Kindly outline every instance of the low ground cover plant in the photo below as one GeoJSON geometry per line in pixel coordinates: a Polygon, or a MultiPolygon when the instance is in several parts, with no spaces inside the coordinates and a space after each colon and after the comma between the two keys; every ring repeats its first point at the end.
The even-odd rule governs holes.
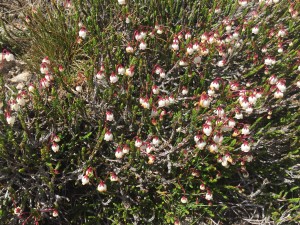
{"type": "MultiPolygon", "coordinates": [[[[299,91],[300,52],[298,35],[299,31],[299,2],[279,1],[196,1],[131,1],[79,0],[75,1],[55,1],[30,6],[18,20],[18,29],[9,27],[7,21],[2,22],[9,45],[3,47],[1,58],[2,65],[19,57],[26,62],[32,73],[32,79],[23,87],[18,89],[7,84],[5,77],[1,77],[0,151],[1,157],[1,210],[0,219],[9,224],[196,224],[220,221],[231,224],[242,219],[254,219],[261,220],[267,216],[273,221],[296,223],[299,219],[299,201],[295,161],[299,155],[299,115],[297,99],[299,91]],[[293,169],[292,182],[283,182],[279,193],[266,178],[261,184],[256,182],[274,171],[282,173],[282,180],[287,173],[279,165],[258,161],[269,156],[270,152],[266,150],[264,135],[276,121],[283,126],[288,124],[288,149],[276,157],[287,156],[280,162],[293,169]],[[270,194],[260,195],[265,187],[270,194]],[[285,199],[282,205],[279,199],[285,199]]],[[[285,135],[284,130],[270,133],[269,140],[279,139],[285,135]]]]}

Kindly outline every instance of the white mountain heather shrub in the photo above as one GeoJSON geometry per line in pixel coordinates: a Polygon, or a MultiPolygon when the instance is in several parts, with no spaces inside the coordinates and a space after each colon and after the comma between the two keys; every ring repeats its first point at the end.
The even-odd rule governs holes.
{"type": "MultiPolygon", "coordinates": [[[[14,87],[7,87],[1,77],[0,99],[3,103],[0,116],[0,163],[3,176],[2,192],[7,196],[0,201],[11,210],[1,209],[0,217],[8,224],[16,223],[29,224],[178,224],[207,223],[211,220],[218,220],[226,224],[233,224],[238,212],[246,212],[238,208],[245,203],[252,207],[265,203],[263,195],[255,194],[257,190],[269,189],[275,191],[264,183],[261,187],[256,183],[261,180],[261,171],[265,170],[258,161],[265,160],[266,166],[272,166],[260,143],[262,134],[271,135],[269,123],[278,110],[285,107],[286,113],[297,122],[295,107],[286,99],[299,93],[299,61],[300,55],[298,5],[289,1],[182,1],[127,1],[73,0],[57,4],[55,0],[27,12],[21,25],[27,28],[20,35],[24,43],[23,51],[34,76],[18,90],[14,87]],[[253,203],[255,196],[260,204],[253,203]]],[[[1,66],[19,57],[14,51],[3,49],[1,56],[1,66]]],[[[269,218],[279,218],[278,214],[271,204],[266,213],[272,212],[269,218]]],[[[296,215],[296,208],[285,206],[290,209],[290,222],[296,215]]],[[[280,135],[285,136],[285,131],[277,130],[280,135]]],[[[293,198],[285,202],[289,204],[295,202],[293,198]]],[[[278,117],[278,124],[285,120],[278,117]]],[[[294,135],[295,142],[299,139],[294,135]]]]}

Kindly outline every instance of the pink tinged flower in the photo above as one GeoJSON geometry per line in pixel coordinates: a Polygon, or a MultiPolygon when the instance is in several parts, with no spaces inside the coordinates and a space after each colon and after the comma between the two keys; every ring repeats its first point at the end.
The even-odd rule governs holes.
{"type": "Polygon", "coordinates": [[[299,14],[297,10],[293,10],[291,13],[291,17],[294,18],[296,18],[298,15],[299,14]]]}
{"type": "Polygon", "coordinates": [[[223,108],[219,106],[220,107],[216,107],[218,108],[214,111],[217,116],[221,118],[225,116],[225,112],[223,108]]]}
{"type": "Polygon", "coordinates": [[[111,182],[118,182],[119,180],[118,176],[114,173],[112,173],[111,172],[110,177],[111,182]]]}
{"type": "Polygon", "coordinates": [[[202,139],[201,135],[195,135],[194,137],[194,141],[197,143],[198,142],[202,139]]]}
{"type": "Polygon", "coordinates": [[[214,11],[216,14],[220,14],[221,13],[221,9],[218,7],[216,7],[214,11]]]}
{"type": "Polygon", "coordinates": [[[182,59],[179,61],[179,65],[184,67],[188,65],[189,64],[185,61],[187,60],[182,59]]]}
{"type": "Polygon", "coordinates": [[[209,146],[209,150],[211,153],[215,153],[218,152],[218,146],[214,143],[210,145],[209,146]]]}
{"type": "Polygon", "coordinates": [[[45,76],[45,79],[50,82],[51,81],[55,80],[54,79],[53,75],[49,73],[48,72],[45,76]]]}
{"type": "Polygon", "coordinates": [[[147,48],[147,44],[143,41],[139,44],[139,49],[141,50],[145,50],[147,48]]]}
{"type": "Polygon", "coordinates": [[[186,40],[190,39],[192,36],[190,32],[186,32],[185,37],[186,40]]]}
{"type": "Polygon", "coordinates": [[[127,53],[133,53],[134,51],[133,47],[131,45],[127,45],[126,50],[127,53]]]}
{"type": "Polygon", "coordinates": [[[224,160],[221,162],[221,165],[225,167],[225,168],[229,168],[229,166],[228,161],[224,160]]]}
{"type": "Polygon", "coordinates": [[[201,66],[199,65],[201,62],[201,56],[196,56],[193,60],[194,63],[198,65],[195,66],[201,66]]]}
{"type": "Polygon", "coordinates": [[[214,90],[219,90],[220,86],[219,82],[217,82],[219,81],[215,79],[210,85],[210,88],[214,90]]]}
{"type": "Polygon", "coordinates": [[[6,119],[6,120],[8,124],[8,125],[13,126],[13,125],[15,121],[15,117],[13,115],[12,117],[10,113],[6,113],[6,117],[5,115],[6,119]]]}
{"type": "Polygon", "coordinates": [[[105,74],[103,70],[102,72],[101,70],[97,72],[96,77],[97,79],[101,80],[105,78],[105,74]]]}
{"type": "Polygon", "coordinates": [[[57,143],[53,142],[51,148],[54,153],[55,151],[55,153],[59,151],[59,145],[57,143]]]}
{"type": "Polygon", "coordinates": [[[273,75],[271,77],[270,76],[268,80],[271,85],[275,85],[278,81],[278,80],[277,76],[273,75]]]}
{"type": "Polygon", "coordinates": [[[134,73],[134,69],[135,67],[134,66],[130,66],[130,67],[126,69],[125,74],[126,75],[130,77],[133,77],[134,73]]]}
{"type": "Polygon", "coordinates": [[[231,32],[232,26],[231,25],[227,25],[225,28],[226,32],[229,33],[231,32]]]}
{"type": "Polygon", "coordinates": [[[213,196],[211,192],[209,191],[208,190],[205,196],[205,198],[208,202],[209,201],[213,199],[213,196]]]}
{"type": "Polygon", "coordinates": [[[249,152],[250,150],[250,144],[246,141],[245,140],[241,146],[241,150],[244,152],[249,152]]]}
{"type": "Polygon", "coordinates": [[[25,106],[26,102],[24,96],[19,94],[16,99],[17,103],[19,104],[17,105],[24,106],[25,106]]]}
{"type": "Polygon", "coordinates": [[[201,42],[203,42],[207,41],[209,37],[208,34],[209,33],[203,33],[201,36],[201,42]]]}
{"type": "Polygon", "coordinates": [[[63,72],[64,71],[64,67],[61,65],[60,64],[58,68],[59,72],[63,72]]]}
{"type": "Polygon", "coordinates": [[[40,84],[41,88],[43,88],[44,89],[49,87],[50,86],[50,82],[45,78],[43,78],[40,80],[40,84]]]}
{"type": "Polygon", "coordinates": [[[200,106],[205,107],[203,108],[208,108],[210,105],[211,100],[210,100],[209,96],[205,93],[202,93],[200,99],[200,103],[199,101],[200,106]]]}
{"type": "Polygon", "coordinates": [[[49,65],[50,63],[50,61],[47,55],[42,61],[42,63],[45,63],[49,65]]]}
{"type": "Polygon", "coordinates": [[[242,129],[241,133],[244,135],[249,135],[250,133],[250,125],[247,124],[246,123],[242,129]]]}
{"type": "Polygon", "coordinates": [[[158,137],[154,137],[152,140],[152,144],[157,147],[159,146],[161,142],[159,138],[158,137]]]}
{"type": "Polygon", "coordinates": [[[93,169],[94,168],[90,167],[86,170],[85,175],[90,177],[93,176],[93,169]]]}
{"type": "Polygon", "coordinates": [[[18,111],[20,109],[19,105],[18,105],[16,100],[13,99],[9,101],[10,109],[14,111],[18,111]]]}
{"type": "Polygon", "coordinates": [[[135,141],[135,147],[140,148],[141,147],[143,143],[141,139],[137,138],[135,141]]]}
{"type": "Polygon", "coordinates": [[[243,7],[247,6],[248,3],[247,0],[240,0],[238,1],[239,5],[241,5],[243,7]]]}
{"type": "Polygon", "coordinates": [[[244,95],[243,100],[240,101],[240,104],[243,109],[247,109],[249,106],[250,105],[246,97],[244,95]]]}
{"type": "Polygon", "coordinates": [[[152,93],[156,95],[159,94],[159,90],[158,86],[154,85],[152,87],[152,93]]]}
{"type": "Polygon", "coordinates": [[[154,72],[158,75],[164,70],[158,65],[157,64],[154,68],[154,72]]]}
{"type": "Polygon", "coordinates": [[[128,154],[130,150],[129,146],[128,145],[124,145],[122,149],[122,150],[124,154],[128,154]]]}
{"type": "Polygon", "coordinates": [[[261,53],[266,53],[267,52],[267,48],[265,47],[263,47],[261,51],[263,52],[261,53]]]}
{"type": "Polygon", "coordinates": [[[163,71],[161,71],[159,75],[160,75],[161,78],[165,78],[166,76],[165,72],[163,71]]]}
{"type": "Polygon", "coordinates": [[[197,51],[199,50],[200,46],[198,42],[195,42],[192,47],[193,47],[194,50],[197,51]]]}
{"type": "Polygon", "coordinates": [[[165,98],[159,98],[158,103],[158,108],[161,108],[166,106],[165,98]]]}
{"type": "Polygon", "coordinates": [[[118,0],[119,5],[126,5],[126,0],[118,0]]]}
{"type": "Polygon", "coordinates": [[[115,73],[112,73],[110,76],[110,82],[112,83],[116,83],[117,82],[119,78],[118,77],[115,73]]]}
{"type": "Polygon", "coordinates": [[[140,32],[136,30],[134,33],[134,38],[135,36],[136,41],[140,41],[144,38],[143,37],[140,33],[140,32]]]}
{"type": "Polygon", "coordinates": [[[281,90],[276,90],[274,93],[274,98],[281,99],[279,98],[283,98],[284,95],[283,92],[279,91],[281,90]]]}
{"type": "Polygon", "coordinates": [[[114,116],[112,112],[108,111],[106,113],[106,120],[109,121],[113,121],[114,120],[114,116]]]}
{"type": "Polygon", "coordinates": [[[252,162],[253,160],[253,156],[251,154],[247,154],[245,157],[246,161],[248,162],[252,162]]]}
{"type": "Polygon", "coordinates": [[[117,67],[117,71],[119,75],[124,75],[125,73],[125,69],[122,65],[118,65],[117,67]]]}
{"type": "Polygon", "coordinates": [[[286,36],[286,30],[282,28],[282,30],[281,28],[278,32],[278,36],[280,37],[282,37],[286,36]]]}
{"type": "Polygon", "coordinates": [[[152,107],[151,113],[151,117],[155,117],[158,116],[158,110],[154,107],[153,109],[152,107]]]}
{"type": "Polygon", "coordinates": [[[238,39],[239,37],[239,32],[237,31],[235,31],[232,36],[233,36],[234,39],[238,39]]]}
{"type": "Polygon", "coordinates": [[[259,30],[259,28],[260,27],[256,26],[252,28],[252,34],[258,34],[259,30]]]}
{"type": "Polygon", "coordinates": [[[285,80],[279,80],[277,84],[276,85],[278,89],[282,92],[285,92],[286,90],[285,80]]]}
{"type": "Polygon", "coordinates": [[[15,207],[14,210],[14,214],[18,216],[20,216],[22,212],[21,208],[19,207],[15,207]]]}
{"type": "Polygon", "coordinates": [[[211,44],[215,43],[216,41],[215,37],[213,36],[215,35],[211,35],[208,39],[208,43],[211,44]]]}
{"type": "Polygon", "coordinates": [[[254,110],[252,106],[251,105],[249,106],[245,109],[245,111],[248,115],[249,114],[253,113],[253,109],[254,110]]]}
{"type": "Polygon", "coordinates": [[[181,222],[177,219],[176,221],[175,219],[174,225],[181,225],[181,222]]]}
{"type": "Polygon", "coordinates": [[[210,89],[207,91],[208,95],[208,96],[213,97],[215,96],[215,90],[214,89],[210,89]]]}
{"type": "Polygon", "coordinates": [[[222,134],[218,133],[219,134],[215,134],[213,137],[213,141],[218,144],[221,144],[223,142],[223,138],[224,139],[222,134]]]}
{"type": "Polygon", "coordinates": [[[82,176],[81,182],[82,180],[82,185],[85,185],[89,183],[89,177],[87,175],[83,175],[85,176],[82,176]]]}
{"type": "Polygon", "coordinates": [[[154,148],[149,142],[146,146],[146,151],[148,154],[152,152],[154,149],[154,148]]]}
{"type": "Polygon", "coordinates": [[[157,29],[156,33],[158,34],[162,34],[163,32],[163,28],[160,26],[159,26],[155,29],[157,29]]]}
{"type": "Polygon", "coordinates": [[[7,62],[12,61],[15,59],[13,54],[6,50],[5,54],[4,52],[4,57],[7,62]]]}
{"type": "Polygon", "coordinates": [[[192,176],[197,177],[201,176],[200,175],[199,171],[197,170],[193,170],[192,172],[192,176]]]}
{"type": "Polygon", "coordinates": [[[236,124],[235,120],[231,119],[228,120],[228,125],[230,128],[234,128],[236,124]]]}
{"type": "Polygon", "coordinates": [[[235,118],[238,119],[243,119],[243,114],[239,111],[238,110],[235,114],[235,118]]]}
{"type": "Polygon", "coordinates": [[[57,210],[55,208],[52,212],[52,216],[54,217],[58,217],[59,214],[57,210]]]}
{"type": "Polygon", "coordinates": [[[181,199],[181,203],[185,204],[189,201],[188,200],[186,196],[182,196],[181,199]]]}
{"type": "Polygon", "coordinates": [[[154,157],[156,156],[150,155],[148,157],[148,164],[153,164],[154,163],[156,158],[154,157]]]}
{"type": "Polygon", "coordinates": [[[28,89],[29,92],[33,93],[35,89],[35,86],[33,84],[29,84],[28,89]]]}
{"type": "Polygon", "coordinates": [[[205,123],[203,126],[203,130],[202,128],[203,133],[207,136],[210,136],[212,132],[212,127],[209,125],[205,123]]]}
{"type": "Polygon", "coordinates": [[[211,119],[207,119],[205,122],[205,124],[210,125],[208,126],[212,126],[212,122],[211,119]]]}
{"type": "Polygon", "coordinates": [[[97,187],[97,190],[100,192],[106,192],[107,190],[107,185],[102,181],[101,180],[97,187]]]}
{"type": "Polygon", "coordinates": [[[201,150],[203,150],[205,148],[206,144],[206,142],[202,139],[200,139],[196,144],[196,148],[197,148],[201,150]]]}
{"type": "Polygon", "coordinates": [[[140,98],[140,104],[141,104],[143,108],[147,109],[151,108],[150,107],[149,99],[147,98],[140,98]]]}
{"type": "Polygon", "coordinates": [[[256,95],[252,94],[248,97],[248,102],[253,105],[255,104],[257,100],[256,95]]]}
{"type": "Polygon", "coordinates": [[[40,72],[43,74],[48,74],[49,73],[49,69],[46,63],[42,63],[40,66],[40,72]]]}
{"type": "Polygon", "coordinates": [[[113,135],[110,131],[106,131],[105,135],[104,136],[104,140],[107,141],[112,141],[113,139],[113,135]]]}
{"type": "Polygon", "coordinates": [[[224,59],[219,61],[218,60],[217,65],[218,67],[222,67],[226,64],[226,60],[224,59]]]}
{"type": "Polygon", "coordinates": [[[202,183],[199,188],[201,189],[199,190],[203,190],[202,191],[206,189],[206,188],[205,184],[202,183]]]}
{"type": "Polygon", "coordinates": [[[171,46],[171,47],[174,51],[178,51],[179,50],[179,46],[178,42],[174,42],[174,40],[171,46]]]}
{"type": "Polygon", "coordinates": [[[131,21],[130,17],[128,16],[126,16],[125,21],[125,23],[129,24],[131,21]]]}
{"type": "Polygon", "coordinates": [[[115,152],[115,156],[118,160],[119,159],[123,158],[124,154],[121,148],[119,147],[118,147],[115,152]]]}
{"type": "Polygon", "coordinates": [[[237,91],[239,88],[239,83],[237,82],[232,81],[234,82],[230,82],[230,89],[233,91],[237,91]]]}
{"type": "Polygon", "coordinates": [[[261,98],[263,93],[261,92],[263,91],[257,91],[255,95],[255,96],[257,99],[261,98]]]}
{"type": "Polygon", "coordinates": [[[191,44],[189,44],[186,51],[188,55],[192,55],[194,52],[193,45],[191,44]]]}
{"type": "Polygon", "coordinates": [[[85,27],[81,27],[79,31],[79,37],[83,39],[85,39],[87,35],[87,32],[85,27]]]}
{"type": "Polygon", "coordinates": [[[265,58],[264,63],[266,65],[270,66],[275,64],[276,62],[277,61],[273,58],[269,56],[265,58]]]}
{"type": "Polygon", "coordinates": [[[187,95],[188,93],[188,89],[185,87],[183,87],[182,90],[182,95],[187,95]]]}

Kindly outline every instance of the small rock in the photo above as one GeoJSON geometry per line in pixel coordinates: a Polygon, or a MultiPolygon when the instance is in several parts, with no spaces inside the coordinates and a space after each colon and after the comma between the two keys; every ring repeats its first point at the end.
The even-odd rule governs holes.
{"type": "Polygon", "coordinates": [[[27,72],[29,71],[25,71],[20,74],[10,79],[10,81],[14,83],[27,82],[31,77],[31,73],[27,72]]]}

